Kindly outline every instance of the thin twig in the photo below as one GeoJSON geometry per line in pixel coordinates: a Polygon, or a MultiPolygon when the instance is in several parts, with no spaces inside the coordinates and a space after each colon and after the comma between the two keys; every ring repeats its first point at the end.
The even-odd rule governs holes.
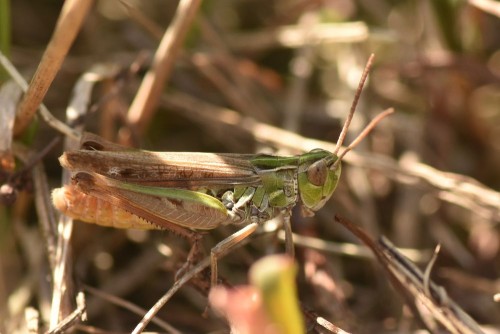
{"type": "Polygon", "coordinates": [[[259,115],[259,119],[267,121],[273,113],[273,107],[263,98],[260,90],[256,89],[255,85],[248,76],[243,73],[240,69],[240,62],[236,55],[233,55],[229,49],[225,40],[220,34],[204,16],[201,12],[198,19],[203,37],[211,47],[215,50],[213,60],[215,65],[219,65],[226,75],[230,77],[235,86],[235,89],[239,90],[242,97],[250,106],[253,115],[259,115]]]}
{"type": "Polygon", "coordinates": [[[64,318],[63,320],[49,331],[45,334],[56,334],[63,333],[69,328],[73,326],[80,321],[86,321],[86,307],[84,294],[80,291],[77,296],[76,301],[77,306],[75,310],[64,318]]]}
{"type": "Polygon", "coordinates": [[[150,310],[146,313],[141,321],[135,328],[132,332],[132,334],[137,334],[142,333],[145,328],[152,319],[158,312],[170,299],[175,293],[191,279],[196,275],[202,271],[210,266],[210,258],[206,257],[190,270],[183,275],[180,279],[176,281],[172,287],[168,290],[166,294],[161,297],[150,310]]]}
{"type": "Polygon", "coordinates": [[[176,14],[170,26],[166,31],[155,55],[152,67],[145,76],[142,83],[130,108],[127,117],[128,123],[135,127],[140,135],[146,129],[152,118],[161,96],[164,85],[168,80],[174,64],[188,30],[191,26],[195,15],[202,0],[181,0],[178,5],[176,14]]]}
{"type": "MultiPolygon", "coordinates": [[[[123,299],[97,289],[90,286],[85,286],[85,290],[92,294],[120,307],[138,315],[143,316],[146,314],[147,310],[144,309],[130,302],[123,299]]],[[[174,327],[168,323],[162,320],[157,318],[153,318],[152,322],[166,331],[172,334],[180,334],[181,332],[174,327]]]]}
{"type": "MultiPolygon", "coordinates": [[[[244,91],[225,75],[218,67],[214,66],[214,60],[201,53],[197,53],[191,59],[192,63],[196,69],[214,85],[222,95],[224,95],[230,105],[235,109],[241,111],[244,115],[252,116],[264,121],[269,120],[270,116],[255,108],[253,101],[244,94],[244,91]]],[[[235,72],[234,67],[231,71],[235,72]]]]}
{"type": "Polygon", "coordinates": [[[159,25],[157,24],[150,18],[137,8],[131,4],[127,1],[123,0],[119,0],[127,12],[131,19],[144,29],[147,32],[157,40],[161,40],[163,33],[163,31],[159,25]]]}
{"type": "MultiPolygon", "coordinates": [[[[42,102],[39,106],[40,114],[47,123],[49,125],[55,129],[69,137],[79,141],[79,133],[75,131],[62,122],[52,115],[45,105],[42,102]]],[[[28,90],[28,84],[25,80],[13,65],[0,51],[0,62],[12,78],[21,89],[26,93],[28,90]]]]}

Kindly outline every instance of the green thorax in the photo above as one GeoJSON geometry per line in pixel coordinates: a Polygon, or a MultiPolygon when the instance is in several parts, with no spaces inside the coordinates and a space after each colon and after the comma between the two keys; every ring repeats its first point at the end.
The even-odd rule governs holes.
{"type": "Polygon", "coordinates": [[[336,167],[334,171],[330,169],[337,159],[337,156],[325,150],[320,149],[316,149],[301,155],[289,157],[281,157],[266,155],[260,155],[256,157],[251,161],[262,180],[262,185],[257,190],[252,201],[255,206],[265,210],[259,203],[265,203],[268,208],[280,209],[291,208],[300,200],[307,212],[316,211],[320,209],[333,193],[336,187],[340,174],[340,162],[336,167]]]}

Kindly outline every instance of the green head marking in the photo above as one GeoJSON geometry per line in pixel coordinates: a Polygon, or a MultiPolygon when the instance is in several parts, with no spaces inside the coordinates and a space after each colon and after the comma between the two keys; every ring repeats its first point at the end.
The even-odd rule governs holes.
{"type": "Polygon", "coordinates": [[[321,149],[316,149],[302,155],[299,160],[298,183],[300,198],[305,209],[314,212],[322,208],[332,195],[337,186],[341,171],[341,166],[340,162],[336,163],[338,158],[335,154],[321,149]]]}

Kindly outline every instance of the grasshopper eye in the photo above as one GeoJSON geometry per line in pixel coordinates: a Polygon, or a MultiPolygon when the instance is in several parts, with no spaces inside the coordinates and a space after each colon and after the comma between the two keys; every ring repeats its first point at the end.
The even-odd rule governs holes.
{"type": "Polygon", "coordinates": [[[307,170],[307,176],[310,183],[316,186],[324,186],[329,171],[325,161],[326,160],[322,159],[318,161],[309,166],[307,170]]]}

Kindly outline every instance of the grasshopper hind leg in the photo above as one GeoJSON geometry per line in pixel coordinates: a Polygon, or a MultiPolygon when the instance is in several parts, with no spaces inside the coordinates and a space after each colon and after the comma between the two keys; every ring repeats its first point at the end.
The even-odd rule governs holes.
{"type": "Polygon", "coordinates": [[[202,253],[201,241],[203,237],[203,233],[193,234],[187,239],[191,245],[190,249],[185,262],[177,271],[174,278],[176,281],[192,268],[192,266],[198,262],[201,257],[202,253]]]}
{"type": "Polygon", "coordinates": [[[211,263],[211,286],[213,287],[217,285],[218,277],[218,266],[217,264],[218,258],[223,256],[229,252],[233,247],[251,235],[257,229],[258,225],[257,223],[251,223],[231,235],[220,242],[211,249],[211,253],[210,257],[211,263]]]}
{"type": "MultiPolygon", "coordinates": [[[[223,240],[213,247],[211,250],[210,258],[211,262],[211,286],[213,287],[217,285],[218,279],[218,258],[222,257],[229,252],[232,248],[255,232],[259,225],[259,222],[252,222],[223,240]]],[[[283,225],[285,232],[285,241],[287,254],[294,258],[294,248],[291,225],[291,218],[290,210],[285,210],[281,213],[284,221],[283,225]]]]}

